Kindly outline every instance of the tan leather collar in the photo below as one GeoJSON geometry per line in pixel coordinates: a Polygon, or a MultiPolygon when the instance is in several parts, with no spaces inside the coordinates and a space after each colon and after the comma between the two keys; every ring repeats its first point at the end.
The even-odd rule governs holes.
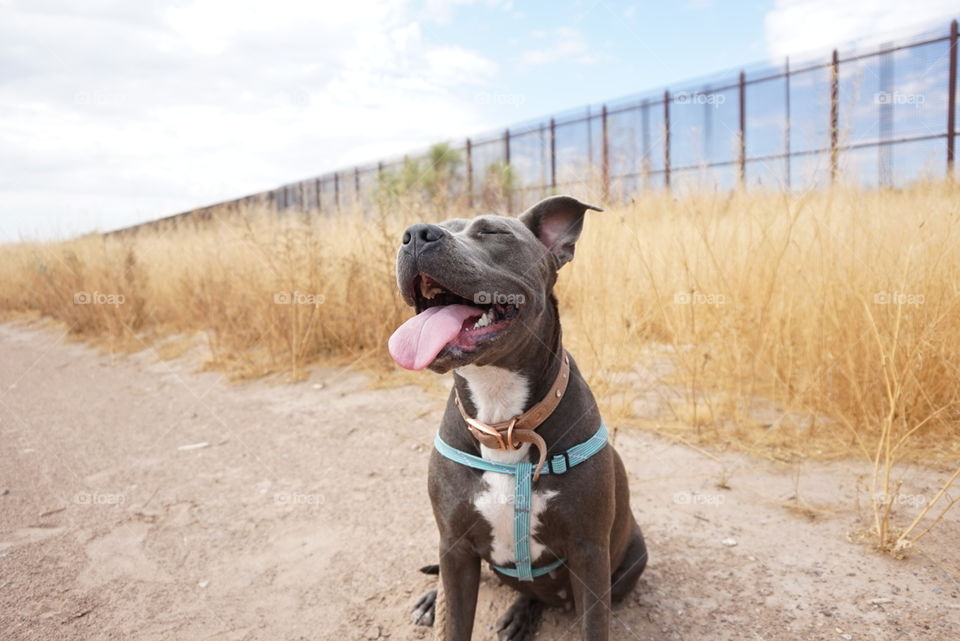
{"type": "Polygon", "coordinates": [[[538,448],[539,459],[533,479],[537,480],[546,459],[547,446],[543,438],[534,431],[554,412],[562,399],[568,384],[570,368],[568,354],[561,348],[562,356],[560,369],[554,382],[544,398],[523,413],[503,422],[488,424],[469,416],[463,406],[459,394],[455,388],[455,403],[466,423],[469,431],[480,443],[488,448],[507,451],[519,449],[523,443],[532,443],[538,448]]]}

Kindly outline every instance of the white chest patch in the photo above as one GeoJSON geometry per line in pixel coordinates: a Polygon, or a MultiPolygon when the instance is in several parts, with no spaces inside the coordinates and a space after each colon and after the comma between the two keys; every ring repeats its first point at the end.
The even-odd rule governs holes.
{"type": "MultiPolygon", "coordinates": [[[[509,419],[523,411],[529,395],[529,384],[525,377],[509,370],[493,366],[479,366],[469,365],[458,369],[457,373],[467,381],[473,403],[477,409],[477,419],[486,423],[496,423],[509,419]]],[[[484,471],[483,478],[487,487],[475,497],[474,504],[477,510],[490,524],[493,538],[491,556],[495,564],[507,564],[515,561],[514,530],[514,495],[516,482],[514,476],[484,471]]],[[[532,497],[530,553],[532,562],[536,561],[546,548],[536,540],[540,516],[551,498],[556,495],[557,491],[543,492],[534,491],[532,497]]],[[[483,458],[504,463],[515,463],[526,459],[530,444],[523,444],[520,449],[513,452],[489,449],[481,444],[481,454],[483,458]]]]}

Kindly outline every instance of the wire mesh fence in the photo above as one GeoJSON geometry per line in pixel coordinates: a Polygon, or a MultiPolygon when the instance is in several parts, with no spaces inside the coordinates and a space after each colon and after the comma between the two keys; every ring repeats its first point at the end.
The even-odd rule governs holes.
{"type": "Polygon", "coordinates": [[[794,190],[828,185],[840,180],[871,186],[899,187],[926,177],[955,176],[958,30],[956,19],[945,28],[921,33],[898,43],[887,42],[869,51],[832,52],[830,58],[756,68],[710,79],[691,86],[648,93],[528,123],[458,142],[436,145],[425,152],[336,171],[315,178],[183,213],[170,219],[255,206],[328,214],[373,210],[391,196],[412,194],[471,210],[506,210],[556,192],[599,191],[590,195],[607,203],[626,200],[647,189],[681,190],[755,188],[794,190]]]}

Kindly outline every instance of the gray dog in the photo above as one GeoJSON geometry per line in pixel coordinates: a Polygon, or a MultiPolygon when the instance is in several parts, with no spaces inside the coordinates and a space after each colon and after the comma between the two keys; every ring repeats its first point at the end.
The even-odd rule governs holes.
{"type": "MultiPolygon", "coordinates": [[[[646,566],[647,554],[642,534],[630,509],[628,484],[622,460],[609,443],[593,394],[563,346],[554,288],[558,269],[572,259],[587,209],[600,210],[563,195],[543,200],[517,218],[491,215],[411,226],[405,231],[397,260],[397,281],[403,298],[417,314],[395,331],[388,345],[395,362],[410,370],[454,371],[454,382],[429,465],[429,493],[440,536],[439,573],[445,599],[444,638],[450,641],[471,639],[482,560],[520,594],[497,625],[500,640],[522,641],[533,637],[543,606],[575,606],[582,639],[601,640],[609,637],[611,604],[630,592],[646,566]]],[[[430,591],[415,605],[415,621],[433,624],[437,590],[430,591]]]]}

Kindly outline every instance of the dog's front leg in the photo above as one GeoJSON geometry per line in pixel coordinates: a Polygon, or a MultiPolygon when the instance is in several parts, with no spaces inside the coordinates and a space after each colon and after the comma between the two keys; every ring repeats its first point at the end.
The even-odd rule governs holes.
{"type": "Polygon", "coordinates": [[[477,602],[480,572],[480,559],[460,541],[440,544],[440,577],[443,585],[446,613],[441,622],[444,626],[444,641],[469,641],[471,637],[477,602]]]}
{"type": "Polygon", "coordinates": [[[610,593],[611,579],[609,552],[607,548],[596,544],[586,543],[575,547],[576,553],[571,555],[567,562],[571,577],[572,594],[581,631],[581,638],[585,641],[606,641],[609,636],[611,605],[611,597],[610,593]]]}

